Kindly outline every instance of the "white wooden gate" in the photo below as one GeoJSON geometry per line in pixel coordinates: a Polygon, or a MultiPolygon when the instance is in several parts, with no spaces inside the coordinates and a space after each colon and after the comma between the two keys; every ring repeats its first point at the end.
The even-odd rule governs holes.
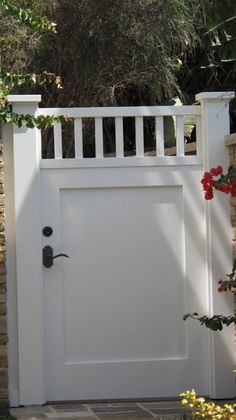
{"type": "MultiPolygon", "coordinates": [[[[184,323],[181,316],[188,311],[203,313],[232,313],[232,302],[216,295],[217,281],[231,266],[229,213],[226,200],[218,199],[206,207],[202,195],[200,180],[205,167],[221,163],[227,165],[227,157],[224,148],[224,137],[228,132],[228,94],[199,94],[201,106],[189,107],[160,107],[69,109],[37,109],[38,97],[13,96],[9,98],[16,112],[42,114],[67,115],[75,118],[75,159],[62,159],[61,128],[59,124],[54,128],[55,146],[55,159],[40,159],[40,132],[13,127],[13,149],[18,315],[19,387],[21,404],[43,403],[49,401],[162,397],[172,397],[187,389],[194,388],[201,394],[224,397],[234,395],[234,386],[231,372],[234,368],[232,330],[213,335],[207,330],[190,322],[184,323]],[[183,115],[195,115],[197,124],[197,156],[184,156],[183,115]],[[164,156],[163,115],[175,115],[177,131],[177,156],[164,156]],[[82,120],[88,117],[95,119],[96,158],[82,158],[82,120]],[[103,117],[114,117],[116,130],[116,157],[104,157],[102,123],[103,117]],[[136,131],[136,156],[124,158],[123,135],[123,120],[125,116],[135,117],[136,131]],[[145,116],[155,116],[157,156],[144,156],[143,120],[145,116]],[[57,257],[50,268],[42,267],[42,248],[51,245],[54,255],[66,252],[71,258],[57,257]],[[43,236],[42,229],[49,225],[53,231],[50,236],[43,236]]],[[[5,138],[11,138],[10,127],[5,127],[5,138]]],[[[6,170],[11,166],[9,157],[6,170]]]]}

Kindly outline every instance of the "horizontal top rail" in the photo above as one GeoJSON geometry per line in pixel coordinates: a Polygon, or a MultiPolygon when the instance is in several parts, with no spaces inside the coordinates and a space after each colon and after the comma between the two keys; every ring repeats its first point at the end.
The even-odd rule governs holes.
{"type": "Polygon", "coordinates": [[[196,141],[197,146],[195,154],[200,156],[201,144],[201,106],[191,105],[192,106],[148,106],[126,107],[101,107],[49,108],[38,108],[38,115],[63,116],[74,121],[69,127],[60,123],[56,124],[53,129],[54,153],[54,159],[63,159],[68,156],[65,151],[68,146],[70,154],[76,159],[87,159],[94,156],[97,159],[110,158],[115,157],[119,159],[129,156],[134,155],[138,158],[147,156],[146,153],[155,150],[155,153],[158,158],[166,155],[166,148],[172,146],[177,147],[175,152],[178,157],[186,155],[185,146],[187,140],[196,141]]]}
{"type": "Polygon", "coordinates": [[[131,117],[140,116],[144,117],[159,116],[179,116],[200,115],[200,106],[192,106],[149,106],[127,107],[91,107],[85,108],[81,107],[69,108],[38,108],[38,115],[61,116],[61,115],[66,116],[72,118],[78,118],[80,117],[85,118],[104,117],[102,118],[111,117],[131,117]]]}
{"type": "Polygon", "coordinates": [[[195,166],[202,165],[202,158],[197,156],[183,156],[179,157],[175,156],[166,156],[162,157],[150,156],[144,157],[129,157],[117,159],[116,157],[112,158],[96,159],[92,158],[82,159],[45,159],[41,160],[40,165],[40,169],[58,169],[91,168],[91,167],[96,168],[103,167],[101,168],[118,167],[155,167],[159,166],[162,167],[169,166],[173,167],[186,166],[195,166]]]}

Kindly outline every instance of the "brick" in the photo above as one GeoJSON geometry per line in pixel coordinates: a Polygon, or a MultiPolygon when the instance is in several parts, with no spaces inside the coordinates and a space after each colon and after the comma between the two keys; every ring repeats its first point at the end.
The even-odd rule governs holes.
{"type": "Polygon", "coordinates": [[[7,334],[0,334],[0,345],[7,344],[8,340],[7,334]]]}
{"type": "Polygon", "coordinates": [[[6,303],[6,294],[0,294],[0,305],[2,303],[6,303]]]}
{"type": "Polygon", "coordinates": [[[6,284],[7,278],[6,280],[6,276],[0,276],[0,284],[6,284]]]}
{"type": "Polygon", "coordinates": [[[234,133],[232,134],[226,135],[225,138],[225,145],[231,148],[232,146],[233,148],[236,143],[236,133],[234,133]]]}
{"type": "Polygon", "coordinates": [[[7,332],[7,322],[6,317],[0,317],[0,334],[6,334],[7,332]]]}
{"type": "Polygon", "coordinates": [[[7,399],[8,397],[8,388],[6,387],[3,388],[3,386],[2,388],[0,384],[0,400],[3,399],[7,399]]]}
{"type": "Polygon", "coordinates": [[[0,263],[3,262],[7,261],[6,260],[6,253],[2,251],[0,251],[0,263]]]}
{"type": "Polygon", "coordinates": [[[0,359],[3,359],[7,357],[7,346],[5,345],[0,345],[0,359]]]}
{"type": "Polygon", "coordinates": [[[6,268],[5,263],[0,263],[0,284],[5,284],[6,282],[6,268]]]}
{"type": "Polygon", "coordinates": [[[233,241],[236,241],[236,227],[233,227],[232,230],[232,237],[233,241]]]}
{"type": "Polygon", "coordinates": [[[5,315],[6,315],[6,311],[7,311],[6,307],[6,303],[1,303],[0,301],[0,316],[5,315]]]}
{"type": "Polygon", "coordinates": [[[236,216],[231,216],[231,222],[232,226],[236,226],[236,216]]]}
{"type": "Polygon", "coordinates": [[[0,284],[0,294],[5,294],[6,292],[6,284],[0,284]]]}
{"type": "Polygon", "coordinates": [[[8,365],[7,358],[3,358],[1,359],[0,357],[0,368],[8,368],[8,365]]]}
{"type": "Polygon", "coordinates": [[[9,406],[9,401],[6,397],[6,399],[0,399],[0,408],[3,409],[10,407],[9,406]]]}
{"type": "Polygon", "coordinates": [[[230,212],[231,216],[236,216],[236,207],[231,206],[230,208],[230,212]]]}
{"type": "Polygon", "coordinates": [[[236,206],[236,197],[230,197],[230,205],[234,207],[236,206]]]}
{"type": "Polygon", "coordinates": [[[0,408],[9,408],[9,401],[6,397],[5,399],[0,399],[0,408]]]}
{"type": "Polygon", "coordinates": [[[0,370],[0,388],[3,387],[1,388],[6,388],[8,385],[8,379],[7,370],[0,370]]]}

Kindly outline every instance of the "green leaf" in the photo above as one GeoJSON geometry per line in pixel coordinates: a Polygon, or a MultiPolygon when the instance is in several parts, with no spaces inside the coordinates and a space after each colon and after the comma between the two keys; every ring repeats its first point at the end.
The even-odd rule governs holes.
{"type": "Polygon", "coordinates": [[[54,22],[50,22],[46,17],[40,17],[36,15],[34,15],[32,11],[27,9],[27,10],[13,5],[7,0],[0,0],[0,7],[2,7],[6,14],[6,15],[10,15],[10,16],[15,18],[34,29],[36,29],[44,31],[49,31],[56,32],[56,25],[54,22]]]}

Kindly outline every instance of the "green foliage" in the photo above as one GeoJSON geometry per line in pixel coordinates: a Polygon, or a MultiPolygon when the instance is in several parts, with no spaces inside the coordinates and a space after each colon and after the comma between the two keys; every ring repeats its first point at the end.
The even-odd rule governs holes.
{"type": "MultiPolygon", "coordinates": [[[[223,2],[216,0],[200,0],[201,11],[203,18],[203,26],[198,28],[199,42],[196,42],[193,51],[187,54],[186,65],[181,68],[178,77],[178,81],[182,88],[184,95],[189,98],[194,99],[195,92],[204,91],[209,91],[236,90],[236,4],[235,0],[226,0],[223,2]]],[[[232,120],[234,118],[232,113],[232,120]]]]}
{"type": "Polygon", "coordinates": [[[182,400],[181,402],[184,407],[188,407],[191,410],[192,418],[195,419],[218,420],[236,420],[236,404],[230,404],[218,405],[211,401],[205,401],[205,398],[199,397],[196,396],[196,392],[193,390],[191,391],[187,391],[181,394],[182,400]]]}
{"type": "Polygon", "coordinates": [[[12,107],[8,104],[4,107],[4,109],[0,110],[0,122],[3,123],[13,123],[19,127],[25,126],[29,128],[33,128],[34,127],[43,129],[51,126],[56,123],[62,123],[66,122],[70,119],[64,116],[44,116],[40,115],[36,117],[31,116],[33,115],[25,114],[20,114],[12,112],[12,107]]]}
{"type": "Polygon", "coordinates": [[[176,73],[181,65],[187,50],[191,49],[197,39],[197,33],[196,29],[199,23],[199,9],[197,0],[137,0],[127,1],[91,0],[76,2],[68,0],[58,0],[50,17],[58,22],[58,33],[56,39],[49,35],[36,60],[44,68],[46,62],[56,70],[62,77],[64,81],[64,89],[58,101],[46,93],[45,99],[47,103],[68,106],[136,105],[149,105],[164,102],[181,93],[176,78],[176,73]]]}
{"type": "Polygon", "coordinates": [[[62,88],[61,83],[61,78],[53,73],[49,73],[45,71],[40,74],[31,73],[27,74],[16,74],[3,71],[0,70],[0,85],[1,93],[5,96],[11,93],[14,88],[23,85],[35,84],[39,86],[46,84],[55,84],[58,89],[62,88]]]}
{"type": "Polygon", "coordinates": [[[191,314],[192,313],[186,314],[184,315],[183,320],[190,318],[194,319],[199,321],[201,325],[205,325],[208,328],[214,331],[220,330],[221,331],[222,330],[224,325],[227,326],[231,325],[232,323],[236,324],[236,317],[231,315],[230,316],[218,315],[214,315],[211,317],[205,316],[207,315],[202,316],[198,316],[200,315],[196,312],[191,314]]]}
{"type": "MultiPolygon", "coordinates": [[[[54,85],[58,88],[61,88],[61,79],[53,73],[44,71],[40,74],[30,73],[19,74],[19,72],[13,73],[4,69],[4,68],[11,67],[11,60],[9,60],[9,56],[13,55],[13,60],[15,59],[16,43],[16,34],[13,38],[11,43],[11,36],[9,39],[9,26],[6,25],[0,38],[0,44],[2,48],[0,74],[0,123],[13,123],[19,126],[26,126],[31,128],[35,127],[42,128],[47,127],[56,122],[61,122],[67,120],[67,119],[63,117],[43,116],[33,117],[29,115],[20,115],[12,112],[12,107],[7,103],[6,96],[9,95],[16,88],[23,86],[38,85],[36,86],[49,85],[54,85]]],[[[10,17],[10,22],[13,28],[18,28],[15,22],[15,20],[25,24],[33,33],[32,38],[36,29],[37,30],[51,32],[55,32],[55,24],[46,18],[38,16],[31,10],[17,6],[6,0],[0,0],[0,9],[3,8],[3,15],[10,17]]],[[[28,34],[28,30],[26,30],[25,34],[28,34]]],[[[18,51],[16,54],[18,58],[18,51]]]]}
{"type": "Polygon", "coordinates": [[[0,6],[4,11],[7,16],[13,17],[20,21],[20,22],[25,24],[29,26],[31,28],[43,31],[49,31],[56,32],[56,24],[52,22],[51,22],[45,17],[38,16],[33,13],[30,9],[24,9],[20,7],[12,5],[12,2],[11,2],[7,0],[0,0],[0,6]]]}

